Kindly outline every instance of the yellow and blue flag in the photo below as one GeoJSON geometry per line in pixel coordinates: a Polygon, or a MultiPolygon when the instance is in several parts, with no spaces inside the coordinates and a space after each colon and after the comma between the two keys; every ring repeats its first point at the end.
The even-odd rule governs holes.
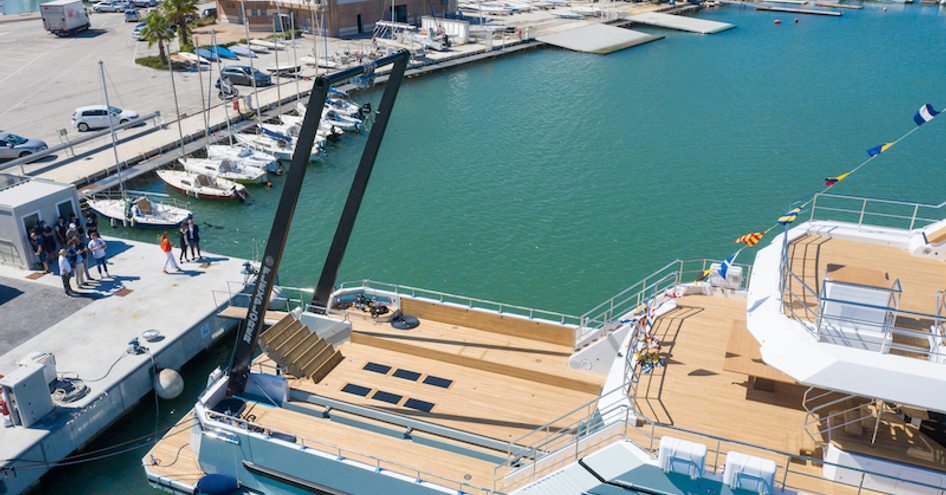
{"type": "Polygon", "coordinates": [[[891,147],[895,143],[887,143],[885,144],[876,146],[867,150],[868,155],[871,157],[878,155],[884,152],[891,147]]]}
{"type": "Polygon", "coordinates": [[[793,223],[797,218],[801,210],[800,208],[793,208],[784,214],[783,216],[779,217],[777,221],[779,224],[786,225],[793,223]]]}
{"type": "Polygon", "coordinates": [[[825,186],[830,187],[843,180],[849,176],[852,173],[850,172],[837,176],[833,176],[825,178],[825,186]]]}
{"type": "Polygon", "coordinates": [[[941,112],[935,110],[930,104],[925,104],[918,110],[914,117],[914,120],[917,125],[920,126],[930,121],[941,112]]]}

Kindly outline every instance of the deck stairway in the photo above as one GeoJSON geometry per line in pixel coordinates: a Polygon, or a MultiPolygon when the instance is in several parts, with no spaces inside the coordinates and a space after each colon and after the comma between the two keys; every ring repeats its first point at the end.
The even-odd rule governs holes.
{"type": "Polygon", "coordinates": [[[310,378],[317,383],[323,379],[334,367],[344,359],[343,355],[323,338],[290,315],[288,315],[260,334],[260,344],[264,352],[282,368],[297,378],[310,378]]]}
{"type": "Polygon", "coordinates": [[[817,447],[825,447],[830,440],[830,432],[841,428],[844,433],[858,437],[870,433],[875,418],[874,414],[873,401],[869,398],[832,391],[826,391],[810,387],[805,395],[803,405],[807,413],[805,419],[805,431],[817,447]]]}

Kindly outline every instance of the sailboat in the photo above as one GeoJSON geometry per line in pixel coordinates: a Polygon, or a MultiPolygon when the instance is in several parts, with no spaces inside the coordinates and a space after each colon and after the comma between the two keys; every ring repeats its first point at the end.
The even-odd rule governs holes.
{"type": "MultiPolygon", "coordinates": [[[[117,173],[119,177],[120,196],[116,197],[108,194],[96,195],[87,199],[88,206],[98,214],[109,219],[112,225],[119,223],[128,226],[142,228],[164,228],[173,227],[192,217],[192,213],[187,209],[167,199],[157,200],[163,195],[126,190],[122,168],[118,156],[114,130],[109,120],[110,132],[117,173]]],[[[105,104],[109,107],[109,102],[103,62],[99,61],[101,79],[105,104]]]]}
{"type": "MultiPolygon", "coordinates": [[[[292,137],[283,135],[273,132],[269,132],[264,129],[262,134],[252,134],[242,133],[234,134],[234,138],[240,143],[255,150],[270,154],[281,160],[291,160],[295,145],[295,141],[292,137]]],[[[314,145],[310,155],[311,160],[318,160],[320,156],[320,149],[314,145]]]]}
{"type": "Polygon", "coordinates": [[[157,170],[157,175],[169,186],[185,195],[200,199],[223,200],[243,200],[249,195],[244,185],[229,180],[204,174],[174,170],[157,170]]]}
{"type": "Polygon", "coordinates": [[[257,167],[249,167],[238,165],[238,163],[228,158],[219,159],[207,158],[182,158],[178,160],[187,172],[206,175],[211,177],[224,179],[230,181],[242,184],[259,184],[265,181],[267,171],[265,169],[257,167]]]}
{"type": "Polygon", "coordinates": [[[277,158],[271,154],[266,153],[249,148],[239,144],[235,144],[223,145],[217,144],[207,146],[206,150],[209,159],[213,159],[220,160],[227,159],[237,164],[242,167],[263,169],[269,172],[275,172],[278,167],[277,158]]]}

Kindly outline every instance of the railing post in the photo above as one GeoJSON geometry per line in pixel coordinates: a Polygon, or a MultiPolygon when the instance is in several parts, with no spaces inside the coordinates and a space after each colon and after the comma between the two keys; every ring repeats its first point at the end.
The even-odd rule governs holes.
{"type": "Polygon", "coordinates": [[[869,199],[865,198],[862,201],[862,207],[860,213],[858,224],[858,230],[860,230],[865,214],[868,200],[869,199]]]}
{"type": "Polygon", "coordinates": [[[865,478],[866,473],[862,472],[861,474],[861,478],[858,486],[857,495],[860,495],[863,485],[865,478]]]}
{"type": "Polygon", "coordinates": [[[790,467],[791,459],[791,457],[788,457],[784,468],[784,473],[782,481],[781,487],[783,491],[786,490],[786,485],[790,467]]]}
{"type": "Polygon", "coordinates": [[[915,225],[916,219],[918,214],[919,204],[915,204],[913,214],[912,214],[910,226],[908,230],[912,231],[915,225]]]}
{"type": "Polygon", "coordinates": [[[655,431],[656,424],[652,422],[651,425],[651,432],[650,436],[649,449],[650,453],[652,453],[654,449],[655,431]]]}
{"type": "Polygon", "coordinates": [[[714,468],[714,472],[719,472],[719,467],[718,463],[720,454],[721,442],[720,440],[717,440],[716,450],[715,451],[714,468]]]}
{"type": "Polygon", "coordinates": [[[812,200],[812,203],[810,208],[810,212],[809,223],[813,222],[814,218],[814,214],[816,207],[817,201],[820,194],[815,194],[815,195],[812,200]]]}

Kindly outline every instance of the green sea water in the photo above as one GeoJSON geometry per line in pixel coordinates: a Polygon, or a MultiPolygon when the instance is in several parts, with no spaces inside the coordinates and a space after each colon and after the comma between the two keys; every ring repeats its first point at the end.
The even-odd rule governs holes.
{"type": "MultiPolygon", "coordinates": [[[[700,12],[699,17],[735,23],[738,28],[712,37],[641,28],[667,36],[664,40],[605,56],[542,49],[411,80],[403,86],[340,275],[340,281],[369,278],[575,314],[579,314],[675,258],[727,257],[737,236],[768,227],[792,203],[822,189],[824,177],[844,173],[867,158],[866,149],[897,138],[914,127],[912,115],[923,102],[946,107],[946,13],[938,7],[868,4],[863,11],[845,11],[843,17],[795,16],[730,7],[700,12]]],[[[364,136],[347,136],[323,163],[309,166],[281,269],[281,284],[308,287],[315,285],[364,141],[364,136]]],[[[937,119],[834,188],[839,193],[938,203],[946,199],[946,122],[937,119]]],[[[206,251],[250,258],[254,241],[265,241],[284,178],[276,178],[273,190],[254,189],[246,204],[192,203],[206,251]]],[[[111,459],[54,470],[41,489],[53,493],[148,493],[138,450],[111,459]]],[[[177,415],[189,409],[212,367],[227,361],[228,345],[220,345],[204,353],[183,372],[189,389],[180,400],[162,404],[163,416],[173,407],[177,415]]],[[[93,448],[103,447],[149,433],[154,428],[154,406],[149,397],[124,421],[107,433],[93,448]]],[[[112,235],[155,240],[155,232],[104,229],[112,235]]],[[[164,186],[152,180],[136,186],[160,191],[164,186]]],[[[155,247],[155,270],[162,264],[162,253],[155,247]]],[[[751,262],[752,250],[746,250],[738,261],[751,262]]],[[[378,92],[361,97],[377,101],[378,92]]]]}

